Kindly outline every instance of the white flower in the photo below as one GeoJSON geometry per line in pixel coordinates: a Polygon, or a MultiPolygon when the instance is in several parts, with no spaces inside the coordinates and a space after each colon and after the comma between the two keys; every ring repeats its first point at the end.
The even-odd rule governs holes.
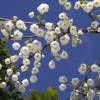
{"type": "Polygon", "coordinates": [[[18,76],[15,74],[13,74],[12,77],[12,79],[14,82],[18,81],[18,76]]]}
{"type": "Polygon", "coordinates": [[[44,38],[45,38],[46,41],[49,42],[53,41],[55,37],[54,32],[55,31],[47,31],[44,38]]]}
{"type": "Polygon", "coordinates": [[[87,82],[88,86],[93,86],[94,84],[94,80],[92,79],[88,79],[87,82]]]}
{"type": "Polygon", "coordinates": [[[26,90],[24,86],[22,85],[21,84],[18,88],[18,89],[21,93],[25,93],[26,90]]]}
{"type": "Polygon", "coordinates": [[[70,10],[72,6],[71,2],[66,2],[65,1],[64,6],[66,10],[70,10]]]}
{"type": "Polygon", "coordinates": [[[36,40],[34,40],[32,44],[33,46],[33,53],[34,53],[38,52],[42,50],[42,45],[40,41],[36,40]]]}
{"type": "Polygon", "coordinates": [[[14,83],[16,88],[20,87],[20,83],[21,82],[17,81],[14,83]]]}
{"type": "Polygon", "coordinates": [[[33,33],[37,33],[37,31],[39,28],[40,27],[36,24],[32,24],[30,27],[30,31],[33,33]]]}
{"type": "Polygon", "coordinates": [[[6,58],[5,61],[6,66],[7,65],[11,63],[11,62],[10,58],[6,58]]]}
{"type": "Polygon", "coordinates": [[[53,23],[48,22],[46,23],[45,24],[45,28],[48,30],[52,30],[53,26],[53,23]]]}
{"type": "Polygon", "coordinates": [[[5,28],[7,31],[11,31],[14,27],[14,25],[12,21],[7,21],[5,24],[5,28]]]}
{"type": "Polygon", "coordinates": [[[77,34],[77,30],[76,26],[71,26],[70,28],[70,32],[72,35],[77,34]]]}
{"type": "Polygon", "coordinates": [[[41,54],[39,53],[35,53],[34,58],[36,62],[39,62],[41,59],[41,54]]]}
{"type": "Polygon", "coordinates": [[[58,34],[62,33],[61,32],[61,31],[60,27],[56,27],[55,29],[55,33],[58,34]]]}
{"type": "Polygon", "coordinates": [[[100,33],[100,27],[98,27],[97,31],[100,33]]]}
{"type": "Polygon", "coordinates": [[[60,91],[65,91],[67,87],[66,84],[60,84],[59,87],[60,91]]]}
{"type": "Polygon", "coordinates": [[[45,3],[40,4],[37,8],[38,12],[41,14],[43,14],[49,11],[49,5],[45,3]]]}
{"type": "Polygon", "coordinates": [[[93,2],[95,7],[100,7],[100,0],[94,0],[93,2]]]}
{"type": "Polygon", "coordinates": [[[87,70],[87,65],[85,64],[81,64],[78,70],[81,74],[85,74],[87,70]]]}
{"type": "Polygon", "coordinates": [[[36,67],[33,67],[31,73],[33,74],[37,74],[39,71],[40,70],[36,67]]]}
{"type": "Polygon", "coordinates": [[[91,66],[91,71],[93,72],[97,72],[98,68],[98,65],[94,64],[91,66]]]}
{"type": "Polygon", "coordinates": [[[72,81],[71,82],[73,86],[77,86],[79,83],[79,78],[72,78],[72,81]]]}
{"type": "Polygon", "coordinates": [[[41,64],[40,62],[34,61],[34,66],[38,68],[40,68],[41,64]]]}
{"type": "Polygon", "coordinates": [[[59,0],[59,4],[62,5],[64,5],[67,0],[59,0]]]}
{"type": "Polygon", "coordinates": [[[69,20],[59,20],[61,21],[57,22],[57,25],[62,29],[67,30],[70,24],[69,25],[69,20]]]}
{"type": "Polygon", "coordinates": [[[23,64],[26,65],[30,65],[30,60],[28,59],[23,59],[23,64]]]}
{"type": "Polygon", "coordinates": [[[18,61],[18,56],[16,55],[14,55],[10,57],[12,63],[16,63],[14,62],[18,61]]]}
{"type": "Polygon", "coordinates": [[[99,23],[98,21],[92,21],[91,23],[91,27],[95,29],[98,27],[99,23]]]}
{"type": "Polygon", "coordinates": [[[24,65],[21,66],[21,71],[24,72],[28,70],[28,66],[24,65]]]}
{"type": "Polygon", "coordinates": [[[86,83],[84,83],[84,87],[87,88],[88,86],[88,84],[86,83]]]}
{"type": "Polygon", "coordinates": [[[61,58],[64,59],[68,59],[69,56],[67,52],[63,50],[61,54],[61,58]]]}
{"type": "Polygon", "coordinates": [[[23,46],[20,51],[23,55],[29,55],[29,50],[27,46],[23,46]]]}
{"type": "Polygon", "coordinates": [[[45,33],[45,30],[41,28],[39,28],[36,33],[35,35],[39,37],[44,37],[45,33]]]}
{"type": "Polygon", "coordinates": [[[2,68],[2,64],[0,62],[0,71],[2,68]]]}
{"type": "Polygon", "coordinates": [[[28,16],[31,18],[35,17],[34,16],[34,12],[32,11],[33,12],[29,12],[28,16]]]}
{"type": "Polygon", "coordinates": [[[32,43],[27,43],[27,45],[26,45],[28,48],[31,53],[33,49],[33,47],[32,43]]]}
{"type": "Polygon", "coordinates": [[[93,8],[94,7],[93,2],[88,2],[87,4],[83,6],[83,10],[87,13],[91,12],[91,11],[93,8]]]}
{"type": "Polygon", "coordinates": [[[0,85],[1,88],[5,88],[7,86],[6,82],[1,82],[0,85]]]}
{"type": "Polygon", "coordinates": [[[14,39],[17,40],[21,40],[23,36],[23,33],[21,31],[17,30],[15,30],[14,33],[14,39]]]}
{"type": "Polygon", "coordinates": [[[52,41],[50,45],[51,48],[51,52],[54,54],[58,53],[60,50],[59,42],[57,41],[52,41]]]}
{"type": "Polygon", "coordinates": [[[36,75],[32,75],[30,78],[30,82],[32,83],[36,83],[38,79],[36,75]]]}
{"type": "Polygon", "coordinates": [[[59,19],[64,20],[68,20],[68,17],[65,12],[63,12],[59,14],[59,19]]]}
{"type": "Polygon", "coordinates": [[[79,1],[78,0],[75,4],[74,9],[76,9],[76,10],[80,8],[81,6],[81,2],[79,1]]]}
{"type": "Polygon", "coordinates": [[[1,32],[5,38],[9,38],[9,31],[8,33],[5,29],[1,29],[1,32]]]}
{"type": "Polygon", "coordinates": [[[13,74],[13,70],[11,69],[7,69],[7,75],[10,76],[13,74]]]}
{"type": "Polygon", "coordinates": [[[12,45],[12,48],[15,50],[19,50],[21,46],[20,43],[16,42],[15,41],[12,45]]]}
{"type": "Polygon", "coordinates": [[[67,34],[61,37],[60,38],[61,45],[63,45],[63,46],[68,44],[70,40],[69,34],[68,36],[67,34]]]}
{"type": "Polygon", "coordinates": [[[54,61],[52,59],[49,63],[49,68],[51,69],[55,69],[56,65],[54,61]]]}
{"type": "Polygon", "coordinates": [[[59,83],[66,83],[67,81],[67,77],[65,76],[59,76],[59,83]]]}
{"type": "Polygon", "coordinates": [[[24,79],[22,82],[22,84],[25,88],[26,87],[30,84],[29,83],[28,79],[24,79]]]}
{"type": "Polygon", "coordinates": [[[24,29],[25,25],[24,21],[20,20],[19,19],[16,23],[16,27],[19,29],[24,29]]]}
{"type": "Polygon", "coordinates": [[[19,76],[20,76],[21,73],[20,72],[16,72],[16,75],[19,76]]]}

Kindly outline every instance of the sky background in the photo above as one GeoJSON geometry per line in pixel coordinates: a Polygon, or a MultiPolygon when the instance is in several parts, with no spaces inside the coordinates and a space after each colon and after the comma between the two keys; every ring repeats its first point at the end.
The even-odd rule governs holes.
{"type": "MultiPolygon", "coordinates": [[[[80,77],[82,78],[78,72],[77,69],[82,62],[83,64],[83,62],[90,65],[96,62],[97,57],[100,57],[100,35],[94,34],[85,34],[82,38],[83,43],[74,48],[70,45],[72,44],[70,42],[66,47],[62,48],[67,51],[68,51],[69,55],[69,59],[67,60],[61,60],[60,62],[56,62],[57,67],[56,68],[55,70],[50,70],[47,62],[49,62],[51,58],[50,57],[50,52],[48,52],[46,48],[46,50],[44,50],[44,54],[46,54],[46,56],[42,61],[42,66],[38,75],[38,82],[34,84],[29,85],[27,88],[28,89],[32,88],[37,90],[40,91],[46,90],[48,86],[52,86],[58,88],[59,84],[58,81],[58,77],[62,75],[66,75],[67,76],[69,81],[74,77],[80,77]]],[[[29,19],[27,14],[31,11],[35,11],[36,15],[37,14],[36,10],[37,6],[41,3],[48,3],[50,6],[50,11],[45,15],[45,19],[48,21],[56,23],[58,20],[58,15],[61,11],[62,12],[66,11],[69,17],[74,19],[74,25],[75,25],[79,28],[86,28],[89,24],[91,20],[86,13],[82,10],[81,9],[77,11],[73,10],[73,9],[70,11],[69,12],[65,10],[63,6],[58,5],[58,0],[0,0],[0,17],[8,18],[12,18],[14,15],[19,17],[19,19],[30,21],[34,20],[33,19],[29,19]]],[[[66,100],[66,99],[69,94],[69,92],[68,91],[62,92],[58,90],[59,98],[59,100],[66,100]]],[[[9,50],[13,52],[10,53],[17,53],[13,51],[11,49],[11,43],[14,41],[10,41],[10,43],[8,43],[9,50]]],[[[22,80],[24,78],[29,76],[30,72],[29,70],[29,74],[24,74],[22,75],[20,80],[22,80]]],[[[29,95],[29,94],[28,90],[23,96],[25,96],[29,95]]],[[[32,34],[29,32],[24,33],[27,35],[32,34]]],[[[73,3],[77,0],[69,0],[73,3]]],[[[99,60],[98,64],[100,62],[99,60]]]]}

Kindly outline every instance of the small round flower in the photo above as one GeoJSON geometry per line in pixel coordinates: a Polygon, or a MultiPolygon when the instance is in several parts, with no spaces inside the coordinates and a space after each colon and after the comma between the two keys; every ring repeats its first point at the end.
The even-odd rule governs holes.
{"type": "Polygon", "coordinates": [[[80,8],[81,6],[81,2],[79,1],[78,0],[75,4],[74,9],[76,9],[76,10],[80,8]]]}
{"type": "Polygon", "coordinates": [[[7,65],[11,63],[11,62],[10,58],[6,58],[5,61],[6,66],[7,65]]]}
{"type": "Polygon", "coordinates": [[[24,65],[21,66],[21,71],[24,72],[28,70],[28,66],[24,65]]]}
{"type": "Polygon", "coordinates": [[[18,89],[21,93],[25,93],[26,90],[24,86],[22,85],[21,84],[18,88],[18,89]]]}
{"type": "Polygon", "coordinates": [[[36,62],[39,62],[41,59],[41,54],[39,53],[35,53],[34,58],[36,62]]]}
{"type": "Polygon", "coordinates": [[[1,88],[5,88],[7,86],[6,82],[1,82],[0,85],[1,88]]]}
{"type": "Polygon", "coordinates": [[[16,27],[19,29],[23,29],[25,26],[25,25],[24,21],[20,20],[19,19],[16,23],[16,27]]]}
{"type": "Polygon", "coordinates": [[[5,28],[7,31],[11,31],[14,27],[14,25],[12,21],[7,21],[5,24],[5,28]]]}
{"type": "Polygon", "coordinates": [[[12,77],[12,79],[14,82],[18,81],[18,76],[15,74],[13,74],[12,77]]]}
{"type": "Polygon", "coordinates": [[[67,81],[67,77],[65,76],[59,76],[59,81],[58,79],[59,83],[66,83],[67,81]]]}
{"type": "Polygon", "coordinates": [[[72,6],[71,2],[67,2],[63,4],[65,5],[64,6],[66,10],[70,10],[72,6]]]}
{"type": "Polygon", "coordinates": [[[92,79],[88,79],[87,82],[88,86],[93,86],[94,84],[94,80],[92,79]]]}
{"type": "Polygon", "coordinates": [[[70,32],[72,35],[77,34],[77,30],[76,26],[71,26],[70,28],[70,32]]]}
{"type": "Polygon", "coordinates": [[[62,33],[61,32],[61,31],[60,27],[56,27],[55,29],[55,33],[58,34],[62,33]]]}
{"type": "Polygon", "coordinates": [[[30,51],[31,52],[33,48],[33,47],[32,43],[27,43],[27,45],[26,45],[30,51]]]}
{"type": "Polygon", "coordinates": [[[36,83],[38,79],[36,75],[32,75],[30,78],[30,82],[32,83],[36,83]]]}
{"type": "Polygon", "coordinates": [[[20,51],[23,55],[28,55],[29,54],[29,50],[27,46],[23,46],[20,51]]]}
{"type": "Polygon", "coordinates": [[[37,33],[37,31],[39,28],[40,27],[36,24],[32,24],[30,27],[30,31],[33,33],[37,33]]]}
{"type": "Polygon", "coordinates": [[[70,40],[69,34],[68,36],[67,34],[63,36],[60,38],[61,45],[63,45],[63,46],[68,44],[70,40]]]}
{"type": "Polygon", "coordinates": [[[37,74],[39,71],[40,70],[36,67],[33,67],[31,73],[33,74],[37,74]]]}
{"type": "Polygon", "coordinates": [[[22,82],[22,84],[25,88],[26,87],[30,84],[29,83],[28,79],[24,79],[22,82]]]}
{"type": "Polygon", "coordinates": [[[28,59],[23,59],[23,64],[26,65],[30,65],[30,60],[28,59]]]}
{"type": "Polygon", "coordinates": [[[15,30],[13,35],[15,40],[21,40],[23,36],[23,33],[20,31],[19,30],[15,30]]]}
{"type": "Polygon", "coordinates": [[[54,61],[52,59],[49,63],[49,68],[51,69],[55,69],[56,65],[54,61]]]}
{"type": "Polygon", "coordinates": [[[49,5],[45,3],[40,4],[37,8],[38,12],[41,14],[43,14],[49,11],[49,5]]]}
{"type": "Polygon", "coordinates": [[[59,14],[59,19],[64,20],[68,20],[68,17],[65,12],[63,12],[59,14]]]}
{"type": "Polygon", "coordinates": [[[61,58],[64,59],[68,59],[69,56],[67,52],[63,50],[61,54],[61,58]]]}
{"type": "Polygon", "coordinates": [[[59,3],[60,5],[64,5],[66,1],[67,0],[59,0],[59,3]]]}
{"type": "Polygon", "coordinates": [[[87,65],[85,64],[81,64],[78,70],[81,74],[85,74],[87,70],[87,65]]]}
{"type": "Polygon", "coordinates": [[[65,91],[67,87],[66,84],[60,84],[59,87],[60,91],[65,91]]]}
{"type": "Polygon", "coordinates": [[[16,75],[19,76],[20,76],[21,73],[20,72],[16,72],[16,75]]]}
{"type": "Polygon", "coordinates": [[[87,88],[88,86],[88,84],[86,83],[84,83],[84,87],[87,88]]]}
{"type": "Polygon", "coordinates": [[[42,63],[38,62],[34,61],[34,66],[38,68],[40,68],[41,64],[42,63]]]}
{"type": "Polygon", "coordinates": [[[10,57],[12,63],[16,63],[14,62],[18,61],[18,56],[16,55],[14,55],[10,57]]]}
{"type": "Polygon", "coordinates": [[[72,78],[72,81],[71,82],[73,86],[77,86],[79,83],[79,78],[72,78]]]}
{"type": "Polygon", "coordinates": [[[21,85],[19,81],[17,81],[14,83],[16,88],[17,88],[21,85]]]}
{"type": "Polygon", "coordinates": [[[2,68],[2,64],[0,62],[0,71],[2,68]]]}
{"type": "Polygon", "coordinates": [[[45,28],[48,30],[52,30],[53,26],[53,23],[48,22],[46,23],[45,24],[45,28]]]}
{"type": "Polygon", "coordinates": [[[33,46],[33,51],[31,52],[35,53],[38,52],[42,50],[42,43],[40,41],[36,40],[34,40],[32,44],[33,46]]]}
{"type": "Polygon", "coordinates": [[[93,2],[95,7],[100,7],[100,0],[94,0],[93,2]]]}
{"type": "Polygon", "coordinates": [[[33,12],[29,12],[28,16],[31,18],[35,17],[34,16],[34,12],[32,11],[33,12]]]}
{"type": "Polygon", "coordinates": [[[95,29],[98,27],[99,23],[98,21],[92,21],[91,23],[91,27],[95,29]]]}
{"type": "Polygon", "coordinates": [[[98,65],[94,64],[91,66],[91,71],[93,72],[97,72],[98,68],[98,65]]]}
{"type": "Polygon", "coordinates": [[[16,42],[15,41],[12,45],[12,48],[15,50],[19,50],[21,46],[20,43],[16,42]]]}
{"type": "Polygon", "coordinates": [[[10,76],[13,74],[13,70],[11,69],[7,69],[7,75],[10,76]]]}
{"type": "Polygon", "coordinates": [[[97,31],[100,33],[100,27],[98,27],[97,31]]]}

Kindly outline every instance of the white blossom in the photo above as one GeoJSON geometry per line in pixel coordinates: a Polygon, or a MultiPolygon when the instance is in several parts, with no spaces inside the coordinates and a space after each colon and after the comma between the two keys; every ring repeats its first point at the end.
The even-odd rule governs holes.
{"type": "Polygon", "coordinates": [[[59,76],[59,83],[66,83],[67,81],[67,77],[63,75],[64,76],[59,76]]]}
{"type": "Polygon", "coordinates": [[[7,31],[11,31],[14,27],[14,25],[12,21],[7,21],[5,24],[5,28],[7,31]]]}
{"type": "Polygon", "coordinates": [[[52,30],[53,26],[53,23],[48,22],[46,23],[45,24],[45,28],[48,30],[52,30]]]}
{"type": "Polygon", "coordinates": [[[25,25],[24,21],[20,20],[19,19],[16,23],[16,27],[19,29],[24,29],[25,25]]]}
{"type": "Polygon", "coordinates": [[[24,79],[22,82],[22,84],[25,88],[26,87],[30,84],[29,83],[28,79],[24,79]]]}
{"type": "Polygon", "coordinates": [[[67,87],[66,84],[60,84],[59,87],[60,91],[65,91],[67,87]]]}
{"type": "Polygon", "coordinates": [[[22,65],[21,67],[21,71],[24,72],[28,70],[28,66],[26,65],[22,65]]]}
{"type": "Polygon", "coordinates": [[[52,59],[49,63],[49,68],[51,69],[55,69],[56,65],[54,61],[52,59]]]}
{"type": "Polygon", "coordinates": [[[40,70],[36,67],[33,67],[31,73],[33,74],[37,74],[39,71],[40,70]]]}
{"type": "Polygon", "coordinates": [[[1,82],[0,85],[1,88],[5,88],[7,86],[6,82],[1,82]]]}
{"type": "Polygon", "coordinates": [[[5,61],[6,66],[7,65],[11,63],[11,62],[10,58],[6,58],[5,61]]]}
{"type": "Polygon", "coordinates": [[[41,14],[43,14],[49,11],[49,5],[45,3],[40,4],[37,8],[38,12],[41,14]]]}
{"type": "Polygon", "coordinates": [[[21,46],[19,42],[15,42],[12,44],[12,48],[15,50],[19,50],[21,46]]]}
{"type": "Polygon", "coordinates": [[[29,12],[28,15],[31,19],[32,18],[34,17],[34,12],[32,11],[33,12],[29,12]]]}
{"type": "Polygon", "coordinates": [[[30,75],[30,82],[32,83],[36,83],[38,79],[36,75],[32,75],[31,77],[30,75]]]}
{"type": "Polygon", "coordinates": [[[13,74],[13,70],[11,69],[7,69],[7,75],[10,76],[13,74]]]}
{"type": "Polygon", "coordinates": [[[18,76],[15,74],[13,74],[12,77],[12,79],[14,82],[18,81],[18,76]]]}

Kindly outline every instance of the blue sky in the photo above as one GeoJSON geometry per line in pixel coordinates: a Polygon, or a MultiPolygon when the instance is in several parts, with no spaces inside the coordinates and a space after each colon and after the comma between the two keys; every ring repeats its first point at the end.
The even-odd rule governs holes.
{"type": "MultiPolygon", "coordinates": [[[[50,59],[50,52],[46,50],[44,50],[44,52],[46,55],[46,56],[42,61],[42,66],[38,75],[39,80],[38,81],[36,84],[32,84],[26,89],[32,88],[36,89],[40,91],[46,90],[48,86],[53,86],[57,88],[59,85],[58,81],[58,77],[61,75],[66,75],[68,78],[68,80],[71,80],[72,77],[78,77],[79,75],[78,71],[77,70],[78,66],[83,62],[90,65],[94,63],[95,63],[96,59],[100,56],[100,36],[96,34],[84,34],[84,36],[82,38],[83,43],[74,48],[70,45],[72,44],[70,42],[65,48],[64,46],[64,50],[68,51],[69,55],[69,59],[67,60],[61,60],[60,62],[56,62],[57,68],[54,70],[50,70],[48,67],[48,63],[50,59]]],[[[27,15],[29,11],[35,11],[35,12],[37,15],[36,8],[40,3],[48,3],[50,6],[50,11],[45,15],[45,19],[48,21],[56,23],[58,21],[58,17],[57,15],[61,12],[65,11],[64,7],[59,5],[58,4],[58,0],[0,0],[0,17],[9,18],[13,18],[11,17],[15,15],[17,16],[21,19],[29,21],[31,21],[34,19],[29,19],[27,15]]],[[[70,12],[66,11],[69,17],[74,19],[74,25],[75,25],[79,28],[86,28],[89,24],[91,20],[86,13],[82,10],[76,11],[72,9],[70,12]]],[[[58,90],[59,98],[59,100],[66,100],[67,96],[68,96],[69,92],[65,91],[66,92],[62,92],[58,90]]],[[[21,79],[22,79],[29,75],[22,75],[21,79]]],[[[28,91],[24,94],[25,96],[29,95],[29,93],[28,91]]],[[[11,50],[11,46],[12,45],[8,46],[10,51],[13,51],[11,50]]],[[[72,1],[76,2],[73,0],[69,0],[73,3],[72,1]]],[[[27,31],[25,34],[29,34],[27,31]]]]}

